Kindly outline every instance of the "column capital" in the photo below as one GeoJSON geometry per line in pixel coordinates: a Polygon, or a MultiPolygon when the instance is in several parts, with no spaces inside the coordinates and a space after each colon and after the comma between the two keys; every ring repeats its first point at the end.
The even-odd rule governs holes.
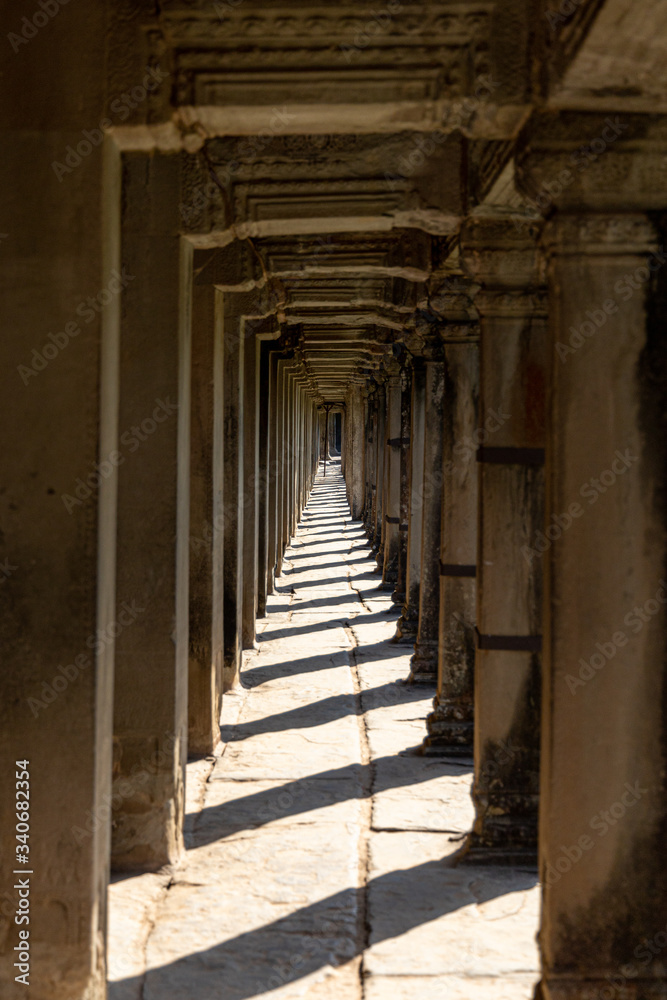
{"type": "Polygon", "coordinates": [[[544,256],[540,249],[539,242],[543,227],[542,220],[532,222],[527,226],[517,226],[515,219],[504,214],[472,217],[465,222],[461,232],[461,256],[463,268],[482,288],[475,296],[474,303],[478,310],[490,288],[505,293],[544,286],[546,280],[544,256]]]}
{"type": "Polygon", "coordinates": [[[655,225],[646,214],[634,212],[609,214],[601,212],[575,213],[560,212],[545,225],[543,244],[547,255],[574,256],[584,253],[588,256],[652,253],[660,250],[658,233],[655,225]]]}
{"type": "Polygon", "coordinates": [[[664,210],[664,193],[667,186],[667,123],[664,117],[637,113],[620,115],[601,112],[571,111],[555,112],[551,110],[534,111],[518,140],[516,155],[516,183],[535,211],[545,215],[554,207],[565,211],[586,208],[601,211],[664,210]]]}
{"type": "Polygon", "coordinates": [[[464,223],[461,234],[461,251],[462,265],[480,287],[473,301],[480,315],[512,318],[522,316],[547,314],[546,259],[539,242],[543,227],[541,219],[519,227],[514,219],[505,213],[472,217],[464,223]]]}

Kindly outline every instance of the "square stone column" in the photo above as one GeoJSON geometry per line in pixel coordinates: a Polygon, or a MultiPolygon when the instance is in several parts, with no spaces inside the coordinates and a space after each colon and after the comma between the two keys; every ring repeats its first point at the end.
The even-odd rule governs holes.
{"type": "Polygon", "coordinates": [[[440,594],[440,538],[442,514],[442,481],[444,378],[444,364],[441,350],[436,349],[431,357],[425,361],[425,416],[422,503],[422,518],[418,630],[409,678],[410,682],[434,683],[437,677],[440,594]]]}
{"type": "MultiPolygon", "coordinates": [[[[3,64],[5,126],[0,189],[2,244],[2,416],[0,434],[3,467],[0,520],[3,537],[0,594],[0,756],[3,772],[0,796],[0,863],[3,898],[0,920],[0,994],[4,1000],[101,1000],[106,994],[105,939],[109,858],[115,597],[116,469],[109,457],[118,451],[117,392],[121,268],[119,248],[120,160],[109,138],[60,182],[49,165],[82,140],[81,128],[100,119],[105,99],[105,9],[97,3],[66,9],[17,52],[6,51],[3,64]],[[30,791],[29,864],[17,863],[16,791],[30,791]],[[30,985],[15,981],[19,930],[30,930],[30,985]],[[30,879],[30,925],[16,925],[17,878],[30,879]],[[57,79],[44,67],[68,67],[57,79]],[[28,759],[29,778],[15,762],[28,759]]],[[[30,13],[6,7],[7,21],[30,13]]]]}
{"type": "Polygon", "coordinates": [[[459,756],[472,756],[474,732],[474,689],[476,604],[478,471],[476,461],[479,389],[479,327],[475,324],[457,326],[448,324],[443,332],[444,370],[443,435],[443,490],[440,561],[440,591],[437,688],[432,712],[427,719],[428,735],[424,742],[424,752],[459,756]]]}
{"type": "Polygon", "coordinates": [[[179,157],[128,153],[123,159],[122,265],[133,278],[122,294],[119,399],[120,452],[118,498],[117,564],[118,619],[123,608],[133,608],[134,619],[117,636],[114,702],[114,736],[112,865],[121,870],[155,869],[180,859],[183,849],[184,780],[187,745],[189,518],[190,470],[190,385],[192,253],[178,238],[179,157]]]}
{"type": "Polygon", "coordinates": [[[192,347],[190,492],[188,737],[189,753],[209,754],[220,741],[219,723],[222,704],[223,676],[223,553],[224,519],[223,489],[224,475],[223,393],[223,296],[210,284],[193,286],[191,331],[192,347]]]}
{"type": "Polygon", "coordinates": [[[401,616],[397,623],[396,641],[404,640],[414,642],[417,634],[419,609],[424,472],[424,445],[426,410],[426,366],[423,357],[415,357],[412,361],[409,443],[409,465],[406,570],[406,595],[401,616]]]}
{"type": "Polygon", "coordinates": [[[382,543],[383,510],[384,502],[384,483],[386,420],[386,390],[384,382],[379,382],[376,394],[375,452],[375,480],[373,521],[371,539],[371,548],[379,556],[382,543]]]}
{"type": "Polygon", "coordinates": [[[377,405],[376,386],[373,382],[365,391],[365,409],[366,419],[365,423],[366,435],[365,464],[365,497],[363,521],[368,537],[372,539],[375,512],[376,478],[376,461],[377,405]]]}
{"type": "Polygon", "coordinates": [[[244,319],[234,311],[229,296],[225,301],[223,340],[224,391],[224,482],[223,499],[225,511],[224,546],[223,562],[224,568],[224,682],[225,690],[233,688],[239,683],[242,660],[244,591],[243,586],[244,564],[244,452],[245,436],[244,423],[245,339],[242,325],[244,319]]]}
{"type": "Polygon", "coordinates": [[[359,519],[362,513],[363,503],[364,463],[364,407],[362,389],[361,385],[353,385],[348,392],[346,403],[347,420],[346,425],[348,445],[348,461],[346,465],[346,474],[347,494],[353,519],[359,519]]]}
{"type": "Polygon", "coordinates": [[[535,115],[518,151],[518,177],[532,197],[556,176],[554,217],[547,227],[550,379],[546,471],[546,514],[543,529],[527,541],[526,557],[544,565],[545,615],[539,865],[544,888],[540,940],[543,969],[540,991],[546,1000],[582,1000],[589,997],[660,998],[667,994],[665,951],[667,919],[667,869],[665,865],[667,712],[665,706],[667,541],[665,509],[667,470],[665,331],[667,287],[664,175],[667,137],[662,116],[625,115],[620,123],[614,115],[574,113],[535,115]],[[583,170],[578,166],[580,146],[593,140],[605,151],[583,170]]]}
{"type": "Polygon", "coordinates": [[[551,431],[547,460],[547,506],[545,527],[528,541],[527,556],[545,565],[546,601],[549,617],[545,650],[545,697],[540,824],[540,871],[544,886],[541,943],[544,997],[565,1000],[637,989],[636,996],[661,997],[667,993],[667,976],[660,944],[667,925],[667,874],[664,861],[667,792],[662,748],[667,742],[667,719],[664,709],[667,585],[664,495],[667,452],[664,418],[666,392],[664,322],[667,289],[664,255],[667,233],[660,219],[641,214],[562,215],[551,224],[548,232],[551,327],[551,431]]]}
{"type": "Polygon", "coordinates": [[[378,568],[382,573],[382,581],[380,588],[384,590],[393,590],[397,579],[398,565],[398,542],[400,518],[401,426],[401,385],[400,370],[397,363],[391,361],[388,367],[389,375],[386,382],[386,416],[384,448],[383,533],[382,547],[378,555],[378,568]]]}
{"type": "Polygon", "coordinates": [[[542,576],[539,562],[523,558],[523,545],[542,525],[544,513],[544,479],[546,344],[546,298],[543,290],[544,262],[537,248],[539,225],[520,232],[506,216],[470,219],[461,233],[464,264],[482,288],[474,300],[480,315],[480,391],[479,426],[474,436],[479,470],[477,588],[477,647],[475,665],[475,781],[472,792],[477,815],[468,846],[468,860],[536,863],[539,789],[539,737],[542,630],[542,576]]]}
{"type": "Polygon", "coordinates": [[[243,588],[242,643],[244,649],[253,649],[255,642],[258,590],[258,561],[259,441],[258,432],[259,410],[259,376],[260,346],[253,321],[243,319],[244,350],[243,415],[243,588]]]}
{"type": "Polygon", "coordinates": [[[403,365],[401,373],[401,424],[400,447],[400,502],[399,515],[397,579],[391,601],[403,607],[406,600],[406,589],[410,486],[410,439],[412,366],[409,362],[403,365]]]}
{"type": "Polygon", "coordinates": [[[270,414],[275,388],[272,384],[271,370],[272,344],[262,340],[259,365],[258,459],[259,463],[258,486],[258,578],[257,613],[259,617],[265,617],[267,594],[269,590],[269,539],[270,481],[271,431],[270,414]]]}
{"type": "Polygon", "coordinates": [[[286,385],[288,368],[290,361],[281,357],[277,365],[276,432],[276,448],[275,461],[272,465],[272,472],[275,478],[276,502],[276,553],[275,576],[280,576],[282,572],[282,564],[285,546],[284,535],[285,474],[286,436],[286,385]]]}

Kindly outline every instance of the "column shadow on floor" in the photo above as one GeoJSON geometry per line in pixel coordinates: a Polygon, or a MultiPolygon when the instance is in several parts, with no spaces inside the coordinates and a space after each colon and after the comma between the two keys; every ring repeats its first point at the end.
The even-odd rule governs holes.
{"type": "MultiPolygon", "coordinates": [[[[452,867],[450,859],[425,862],[412,868],[399,869],[370,880],[366,889],[348,888],[254,930],[148,972],[148,990],[137,995],[161,996],[161,988],[169,986],[169,996],[175,996],[174,986],[182,983],[183,998],[205,997],[209,1000],[249,1000],[329,966],[338,966],[350,961],[368,946],[402,935],[423,923],[455,911],[474,902],[481,904],[509,893],[532,888],[536,883],[535,874],[514,870],[505,874],[470,868],[463,871],[452,867]],[[366,893],[371,900],[393,901],[392,913],[376,915],[372,940],[360,945],[357,928],[366,893]],[[437,903],[433,903],[433,883],[444,888],[437,903]],[[428,897],[429,906],[419,903],[428,897]]],[[[115,1000],[133,985],[139,992],[145,977],[134,977],[109,986],[109,1000],[115,1000]]]]}

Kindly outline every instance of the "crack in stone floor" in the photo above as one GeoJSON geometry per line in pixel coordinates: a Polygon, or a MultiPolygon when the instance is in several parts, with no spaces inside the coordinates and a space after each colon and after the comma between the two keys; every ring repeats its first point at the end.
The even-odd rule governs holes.
{"type": "Polygon", "coordinates": [[[352,521],[338,465],[317,479],[263,619],[258,624],[258,648],[244,653],[243,688],[224,696],[221,750],[213,757],[188,764],[188,849],[184,865],[173,871],[114,879],[110,889],[110,1000],[248,1000],[252,998],[334,1000],[529,1000],[539,975],[535,936],[538,923],[538,893],[534,874],[511,869],[456,866],[451,861],[473,819],[470,791],[472,762],[417,755],[434,692],[429,686],[405,685],[412,646],[392,644],[397,613],[388,593],[378,590],[379,577],[361,523],[352,521]]]}

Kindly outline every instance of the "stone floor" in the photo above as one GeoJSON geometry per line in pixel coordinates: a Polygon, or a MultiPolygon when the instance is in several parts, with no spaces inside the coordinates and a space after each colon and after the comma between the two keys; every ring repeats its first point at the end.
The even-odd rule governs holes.
{"type": "Polygon", "coordinates": [[[246,1000],[257,997],[362,1000],[530,1000],[537,977],[538,890],[531,872],[455,865],[455,855],[471,822],[471,762],[421,756],[415,752],[423,737],[433,689],[406,685],[411,647],[391,643],[397,615],[388,594],[377,589],[379,580],[361,525],[351,520],[338,465],[332,466],[325,481],[319,476],[258,633],[258,649],[244,654],[243,688],[225,698],[221,747],[215,756],[188,766],[188,853],[181,869],[115,880],[110,888],[110,1000],[246,1000]]]}

